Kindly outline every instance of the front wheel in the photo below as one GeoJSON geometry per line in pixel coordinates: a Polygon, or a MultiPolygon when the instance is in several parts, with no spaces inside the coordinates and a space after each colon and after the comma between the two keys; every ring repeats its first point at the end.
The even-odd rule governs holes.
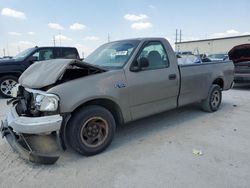
{"type": "Polygon", "coordinates": [[[67,133],[70,145],[73,149],[81,154],[88,156],[94,155],[99,153],[105,150],[111,143],[115,133],[116,126],[114,118],[112,114],[108,110],[103,107],[94,105],[92,106],[87,106],[76,112],[72,117],[67,127],[67,133]]]}
{"type": "Polygon", "coordinates": [[[222,98],[222,90],[219,85],[213,84],[210,89],[207,98],[202,101],[201,105],[203,110],[207,112],[214,112],[218,110],[220,106],[222,98]]]}

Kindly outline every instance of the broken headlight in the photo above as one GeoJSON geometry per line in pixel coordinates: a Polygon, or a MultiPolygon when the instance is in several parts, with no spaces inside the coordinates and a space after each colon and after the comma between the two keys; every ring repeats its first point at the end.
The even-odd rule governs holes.
{"type": "Polygon", "coordinates": [[[37,110],[47,112],[56,111],[58,108],[58,104],[59,100],[58,96],[57,96],[53,94],[48,94],[44,93],[46,94],[37,94],[33,97],[35,97],[35,105],[37,109],[37,110]]]}
{"type": "Polygon", "coordinates": [[[59,103],[59,97],[57,95],[53,94],[38,90],[26,88],[24,89],[33,95],[33,104],[37,110],[41,111],[42,112],[52,112],[57,111],[59,103]]]}

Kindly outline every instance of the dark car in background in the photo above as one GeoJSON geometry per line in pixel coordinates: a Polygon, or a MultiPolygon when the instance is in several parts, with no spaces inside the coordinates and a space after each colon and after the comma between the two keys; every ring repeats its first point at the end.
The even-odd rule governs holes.
{"type": "Polygon", "coordinates": [[[11,56],[2,56],[4,57],[0,57],[0,59],[10,59],[14,57],[11,56]]]}
{"type": "Polygon", "coordinates": [[[13,87],[17,82],[20,75],[31,65],[35,62],[37,61],[41,61],[45,60],[62,58],[69,59],[80,59],[77,49],[73,47],[36,47],[38,46],[31,48],[27,49],[24,51],[15,56],[16,57],[10,58],[0,59],[0,95],[3,97],[9,97],[11,93],[11,90],[13,87]]]}
{"type": "Polygon", "coordinates": [[[246,83],[250,84],[250,43],[248,44],[244,44],[236,46],[229,51],[228,56],[229,54],[229,59],[233,61],[235,66],[235,77],[234,79],[235,83],[246,83]]]}

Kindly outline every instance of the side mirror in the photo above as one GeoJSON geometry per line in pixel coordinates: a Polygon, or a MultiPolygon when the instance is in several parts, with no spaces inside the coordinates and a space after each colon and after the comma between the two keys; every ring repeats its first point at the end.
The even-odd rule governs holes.
{"type": "Polygon", "coordinates": [[[142,70],[143,68],[147,68],[149,66],[149,62],[147,58],[143,57],[141,58],[140,59],[135,61],[134,64],[130,69],[132,72],[138,72],[142,70]]]}
{"type": "Polygon", "coordinates": [[[32,63],[36,61],[38,61],[38,57],[34,56],[31,56],[29,59],[30,62],[32,63]]]}
{"type": "Polygon", "coordinates": [[[145,68],[149,67],[149,60],[147,58],[143,57],[139,59],[139,64],[140,68],[145,68]]]}

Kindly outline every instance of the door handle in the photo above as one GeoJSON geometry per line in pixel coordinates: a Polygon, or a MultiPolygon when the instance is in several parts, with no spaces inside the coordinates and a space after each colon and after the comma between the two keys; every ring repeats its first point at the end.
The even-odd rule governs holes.
{"type": "Polygon", "coordinates": [[[169,76],[169,80],[175,80],[177,78],[176,74],[170,74],[169,76]]]}

